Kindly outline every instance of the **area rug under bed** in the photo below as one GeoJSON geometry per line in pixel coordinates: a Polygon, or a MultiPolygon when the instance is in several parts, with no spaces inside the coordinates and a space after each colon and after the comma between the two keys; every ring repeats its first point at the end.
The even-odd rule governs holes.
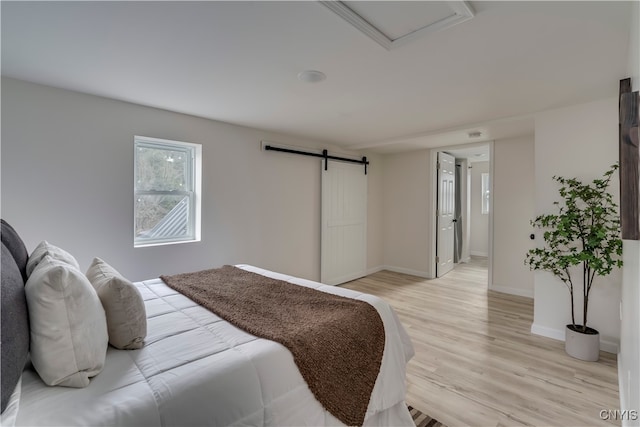
{"type": "Polygon", "coordinates": [[[409,410],[416,427],[446,427],[445,425],[423,413],[409,405],[408,406],[409,410]]]}

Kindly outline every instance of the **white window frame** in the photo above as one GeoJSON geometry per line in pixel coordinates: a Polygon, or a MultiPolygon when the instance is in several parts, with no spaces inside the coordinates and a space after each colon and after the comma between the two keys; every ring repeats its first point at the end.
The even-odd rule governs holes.
{"type": "Polygon", "coordinates": [[[134,140],[134,208],[133,239],[135,248],[193,242],[201,241],[201,211],[202,159],[202,145],[179,141],[161,139],[135,135],[134,140]],[[140,195],[183,195],[189,197],[189,215],[187,227],[187,235],[182,237],[164,238],[142,238],[136,237],[137,202],[140,195]],[[188,171],[187,184],[191,187],[181,191],[139,190],[137,186],[138,177],[137,168],[137,162],[138,148],[144,148],[171,149],[185,152],[191,160],[188,164],[188,171]]]}
{"type": "Polygon", "coordinates": [[[490,210],[490,195],[491,197],[490,190],[489,173],[481,173],[481,213],[488,215],[490,210]]]}

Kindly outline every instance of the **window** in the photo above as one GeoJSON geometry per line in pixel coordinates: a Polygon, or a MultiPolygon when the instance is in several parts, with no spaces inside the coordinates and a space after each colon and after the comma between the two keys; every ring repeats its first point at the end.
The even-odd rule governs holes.
{"type": "Polygon", "coordinates": [[[196,241],[200,241],[200,200],[201,178],[201,145],[182,142],[135,136],[134,141],[135,156],[134,173],[134,247],[196,241]]]}
{"type": "Polygon", "coordinates": [[[490,191],[489,174],[487,173],[481,173],[481,187],[482,209],[481,214],[488,214],[489,212],[490,191]]]}

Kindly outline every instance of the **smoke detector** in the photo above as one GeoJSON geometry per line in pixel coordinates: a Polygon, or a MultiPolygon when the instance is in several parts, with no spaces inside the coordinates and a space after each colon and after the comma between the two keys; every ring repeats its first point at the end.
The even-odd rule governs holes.
{"type": "Polygon", "coordinates": [[[315,83],[320,82],[326,79],[326,75],[323,72],[315,70],[308,70],[298,73],[298,80],[308,83],[315,83]]]}

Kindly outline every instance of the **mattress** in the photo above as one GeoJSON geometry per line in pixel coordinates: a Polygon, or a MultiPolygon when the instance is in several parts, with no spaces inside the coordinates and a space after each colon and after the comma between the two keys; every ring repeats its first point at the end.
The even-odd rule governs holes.
{"type": "MultiPolygon", "coordinates": [[[[14,395],[15,424],[27,426],[79,425],[88,426],[115,425],[141,426],[234,425],[242,426],[343,425],[340,421],[327,412],[314,397],[301,376],[289,351],[280,344],[253,336],[239,329],[168,287],[159,278],[135,283],[143,296],[147,313],[148,331],[144,348],[137,350],[119,350],[109,347],[104,370],[84,389],[45,386],[31,366],[27,366],[14,395]]],[[[379,426],[414,425],[405,404],[405,366],[414,353],[411,341],[392,308],[385,302],[374,296],[276,273],[248,265],[237,265],[246,270],[299,285],[368,302],[379,312],[385,326],[385,347],[380,371],[371,396],[364,425],[379,426]]]]}

